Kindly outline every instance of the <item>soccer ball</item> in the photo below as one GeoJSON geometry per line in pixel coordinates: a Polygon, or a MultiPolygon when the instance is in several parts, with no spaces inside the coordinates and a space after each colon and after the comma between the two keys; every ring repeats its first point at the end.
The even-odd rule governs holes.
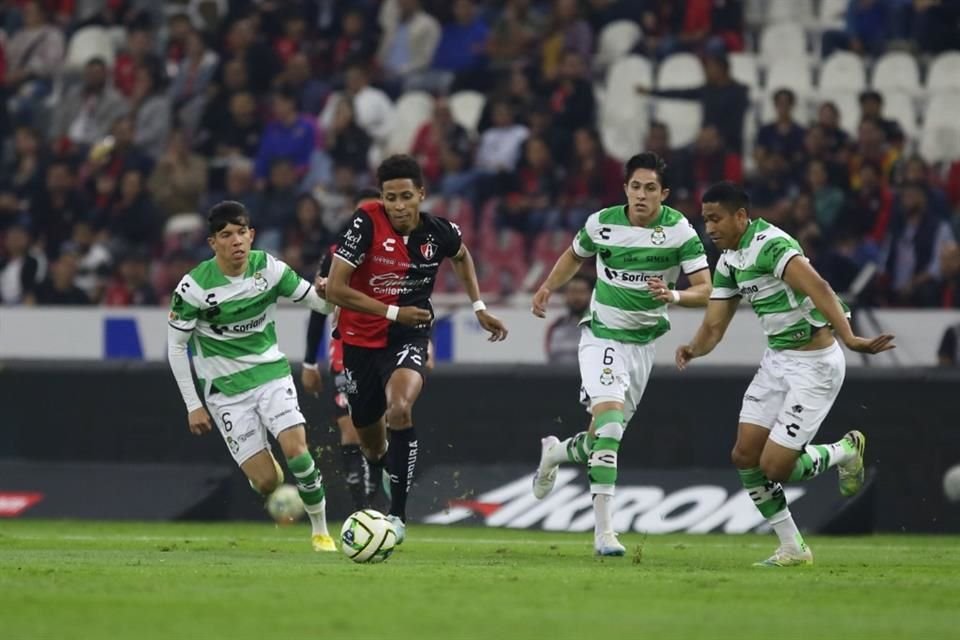
{"type": "Polygon", "coordinates": [[[267,499],[266,504],[266,508],[271,517],[279,524],[290,524],[300,519],[304,513],[304,506],[298,491],[294,486],[287,484],[281,484],[267,499]]]}
{"type": "Polygon", "coordinates": [[[943,478],[943,487],[946,497],[952,502],[960,501],[960,463],[950,468],[945,474],[943,478]]]}
{"type": "Polygon", "coordinates": [[[344,521],[341,531],[341,548],[345,555],[355,562],[362,563],[375,563],[385,561],[392,553],[396,544],[396,531],[390,521],[381,513],[372,509],[365,509],[352,514],[344,521]]]}

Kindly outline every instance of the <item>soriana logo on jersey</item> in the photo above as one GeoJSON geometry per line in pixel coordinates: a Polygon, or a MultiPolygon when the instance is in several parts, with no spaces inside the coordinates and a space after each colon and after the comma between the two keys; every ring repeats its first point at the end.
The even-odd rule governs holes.
{"type": "Polygon", "coordinates": [[[17,517],[29,508],[43,500],[45,494],[34,492],[20,492],[0,491],[0,517],[17,517]]]}

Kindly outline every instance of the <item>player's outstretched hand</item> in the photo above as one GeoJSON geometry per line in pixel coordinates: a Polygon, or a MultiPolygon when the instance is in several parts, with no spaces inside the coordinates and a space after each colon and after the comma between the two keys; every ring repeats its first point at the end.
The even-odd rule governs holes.
{"type": "Polygon", "coordinates": [[[326,290],[327,278],[317,275],[314,282],[314,286],[317,293],[320,297],[326,299],[326,290]]]}
{"type": "Polygon", "coordinates": [[[202,435],[212,430],[212,422],[209,414],[205,408],[201,407],[188,413],[188,422],[190,432],[195,435],[202,435]]]}
{"type": "Polygon", "coordinates": [[[534,315],[541,318],[545,318],[546,312],[546,308],[552,293],[551,290],[544,287],[541,287],[534,296],[531,310],[534,315]]]}
{"type": "Polygon", "coordinates": [[[432,315],[429,310],[420,308],[415,306],[405,306],[399,308],[398,314],[396,322],[410,327],[421,328],[428,326],[432,319],[432,315]]]}
{"type": "Polygon", "coordinates": [[[301,373],[301,382],[305,391],[311,394],[317,398],[322,390],[322,377],[318,369],[314,368],[310,368],[303,366],[301,373]]]}
{"type": "Polygon", "coordinates": [[[506,339],[508,331],[502,321],[485,311],[478,311],[476,314],[481,327],[490,333],[488,340],[492,342],[502,341],[506,339]]]}
{"type": "Polygon", "coordinates": [[[671,291],[661,278],[652,278],[646,282],[652,296],[658,301],[666,303],[673,302],[673,297],[671,291]]]}
{"type": "Polygon", "coordinates": [[[883,334],[874,338],[866,338],[855,336],[845,343],[846,347],[851,350],[856,352],[868,354],[875,354],[892,349],[897,348],[893,341],[895,336],[891,334],[883,334]]]}
{"type": "Polygon", "coordinates": [[[689,345],[682,345],[677,348],[675,355],[675,361],[679,370],[684,370],[691,360],[695,358],[693,351],[689,345]]]}

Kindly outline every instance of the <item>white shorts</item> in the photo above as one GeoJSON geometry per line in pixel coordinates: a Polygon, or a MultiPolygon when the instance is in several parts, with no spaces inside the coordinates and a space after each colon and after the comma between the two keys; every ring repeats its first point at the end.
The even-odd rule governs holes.
{"type": "Polygon", "coordinates": [[[780,445],[795,450],[801,450],[814,438],[838,395],[845,377],[845,356],[836,341],[832,346],[815,351],[777,350],[766,349],[760,367],[745,393],[739,418],[740,423],[754,424],[771,430],[769,439],[780,445]]]}
{"type": "Polygon", "coordinates": [[[248,391],[232,396],[216,393],[207,396],[207,406],[214,422],[220,431],[235,461],[240,465],[257,453],[269,449],[268,432],[276,438],[284,430],[305,423],[299,404],[296,388],[292,377],[288,376],[273,380],[248,391]]]}
{"type": "Polygon", "coordinates": [[[655,355],[655,348],[653,342],[642,345],[622,342],[610,339],[596,337],[587,325],[581,330],[581,338],[579,346],[579,363],[582,387],[582,392],[589,398],[590,408],[601,402],[615,401],[623,403],[625,423],[629,423],[639,404],[649,380],[655,355]]]}

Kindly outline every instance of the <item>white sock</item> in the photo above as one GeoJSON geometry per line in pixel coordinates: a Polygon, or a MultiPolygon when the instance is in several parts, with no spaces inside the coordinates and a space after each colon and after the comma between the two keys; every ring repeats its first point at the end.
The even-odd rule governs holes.
{"type": "Polygon", "coordinates": [[[844,440],[842,440],[826,445],[822,445],[828,449],[830,461],[830,466],[841,465],[850,461],[855,457],[855,453],[849,449],[847,445],[844,444],[844,440]]]}
{"type": "Polygon", "coordinates": [[[325,513],[325,499],[315,505],[304,505],[305,510],[310,520],[312,529],[312,535],[329,535],[325,513]]]}
{"type": "Polygon", "coordinates": [[[613,495],[597,494],[593,494],[593,503],[595,519],[595,535],[597,536],[608,533],[614,533],[612,525],[612,505],[613,495]]]}
{"type": "Polygon", "coordinates": [[[769,524],[771,525],[779,539],[781,547],[785,547],[797,550],[802,550],[805,546],[802,536],[797,527],[788,508],[775,514],[768,519],[769,524]]]}

